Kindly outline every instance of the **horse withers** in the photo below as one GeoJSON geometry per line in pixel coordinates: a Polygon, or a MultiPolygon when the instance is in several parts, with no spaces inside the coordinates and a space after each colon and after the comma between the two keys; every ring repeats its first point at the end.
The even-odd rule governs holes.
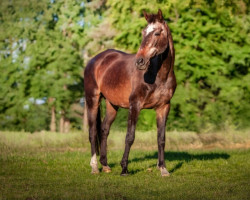
{"type": "Polygon", "coordinates": [[[92,58],[87,65],[84,74],[84,84],[89,126],[89,138],[91,145],[91,154],[92,156],[90,164],[92,168],[92,173],[99,173],[97,159],[100,146],[100,162],[103,167],[102,171],[107,172],[112,172],[107,161],[107,138],[109,134],[110,127],[116,116],[117,111],[119,107],[125,108],[129,109],[128,124],[125,142],[125,149],[121,163],[122,170],[121,175],[128,175],[128,158],[131,146],[135,138],[135,130],[138,117],[141,109],[155,109],[157,118],[158,161],[157,166],[160,170],[162,176],[170,176],[166,168],[164,159],[165,137],[165,130],[167,118],[170,108],[170,101],[176,88],[176,80],[174,72],[174,63],[175,55],[173,41],[170,30],[163,18],[161,10],[156,14],[148,14],[144,11],[144,16],[148,23],[146,27],[142,32],[143,38],[139,49],[136,54],[128,54],[117,50],[111,49],[105,51],[92,58]],[[102,97],[106,100],[106,115],[102,123],[100,116],[100,101],[102,97]]]}

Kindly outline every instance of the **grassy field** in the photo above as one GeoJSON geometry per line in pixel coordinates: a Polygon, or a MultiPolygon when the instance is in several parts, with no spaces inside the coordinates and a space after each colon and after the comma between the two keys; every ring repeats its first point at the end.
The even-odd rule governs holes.
{"type": "Polygon", "coordinates": [[[136,140],[131,152],[129,162],[129,168],[131,175],[127,177],[120,177],[121,168],[119,164],[123,153],[125,133],[114,131],[110,134],[108,159],[113,173],[107,174],[101,173],[97,175],[91,175],[89,163],[90,159],[89,147],[87,134],[75,133],[63,134],[44,132],[31,134],[22,132],[0,132],[0,199],[116,199],[228,199],[250,199],[250,166],[249,131],[239,132],[224,132],[201,134],[191,133],[169,132],[166,141],[166,160],[167,168],[171,173],[170,177],[161,177],[160,172],[156,169],[157,155],[156,136],[154,132],[137,133],[136,140]]]}

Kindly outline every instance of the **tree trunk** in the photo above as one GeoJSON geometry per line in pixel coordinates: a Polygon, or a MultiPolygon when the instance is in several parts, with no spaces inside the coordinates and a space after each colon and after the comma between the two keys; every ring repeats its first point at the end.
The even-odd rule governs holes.
{"type": "Polygon", "coordinates": [[[64,131],[65,133],[69,133],[70,129],[70,120],[69,119],[65,119],[64,124],[64,131]]]}
{"type": "Polygon", "coordinates": [[[60,123],[59,130],[60,133],[64,133],[64,126],[65,122],[64,113],[65,112],[61,111],[60,123]]]}
{"type": "MultiPolygon", "coordinates": [[[[56,118],[55,111],[55,107],[53,104],[51,107],[51,115],[50,130],[52,132],[56,132],[56,118]]],[[[51,104],[52,104],[54,100],[55,99],[51,97],[48,99],[50,105],[51,104]]]]}
{"type": "Polygon", "coordinates": [[[83,129],[84,133],[87,133],[88,129],[88,125],[87,110],[86,103],[85,101],[83,116],[83,129]]]}
{"type": "Polygon", "coordinates": [[[52,132],[56,132],[56,121],[55,112],[55,108],[53,105],[51,108],[51,116],[50,131],[52,132]]]}

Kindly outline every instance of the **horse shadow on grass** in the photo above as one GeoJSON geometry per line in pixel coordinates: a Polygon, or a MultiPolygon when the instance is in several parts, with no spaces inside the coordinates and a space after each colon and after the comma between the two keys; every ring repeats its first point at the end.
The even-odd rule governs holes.
{"type": "MultiPolygon", "coordinates": [[[[194,160],[198,160],[202,161],[220,159],[229,159],[230,157],[230,155],[226,153],[217,153],[213,152],[205,153],[196,153],[194,154],[186,152],[178,152],[172,151],[170,152],[165,152],[165,160],[166,162],[170,161],[179,161],[173,168],[169,170],[170,173],[174,173],[177,170],[181,168],[184,163],[188,163],[194,160]]],[[[149,154],[147,152],[147,155],[140,157],[133,158],[129,160],[129,163],[138,162],[142,162],[144,161],[153,159],[154,160],[157,162],[158,156],[158,152],[156,151],[149,154]]],[[[134,169],[130,170],[129,169],[130,174],[135,174],[139,172],[145,170],[143,169],[132,170],[134,169]]],[[[149,168],[154,167],[156,167],[156,163],[150,166],[149,167],[149,168]]],[[[113,163],[109,165],[112,167],[116,165],[116,164],[113,163]]]]}

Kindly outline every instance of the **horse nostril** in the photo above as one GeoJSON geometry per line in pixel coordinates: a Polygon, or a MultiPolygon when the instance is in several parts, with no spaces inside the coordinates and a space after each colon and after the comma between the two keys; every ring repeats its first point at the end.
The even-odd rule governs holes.
{"type": "Polygon", "coordinates": [[[138,58],[140,59],[137,59],[136,63],[139,67],[140,66],[144,65],[144,59],[143,58],[138,58]]]}

